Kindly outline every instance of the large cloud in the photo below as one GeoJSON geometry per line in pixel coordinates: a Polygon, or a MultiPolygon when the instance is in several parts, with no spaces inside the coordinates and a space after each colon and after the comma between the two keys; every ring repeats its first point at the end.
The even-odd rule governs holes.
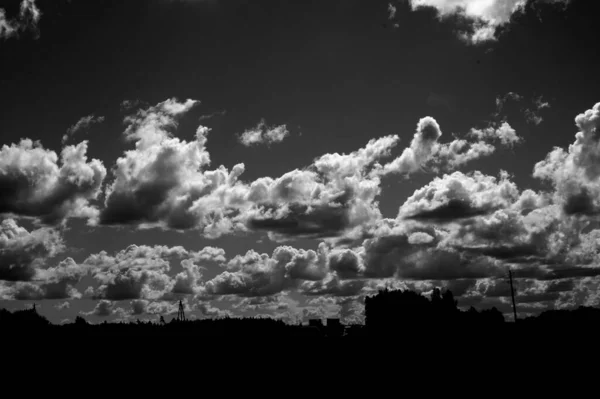
{"type": "Polygon", "coordinates": [[[511,126],[505,121],[499,127],[492,124],[484,129],[471,129],[466,137],[475,137],[478,141],[469,141],[465,139],[456,138],[450,142],[440,144],[439,140],[443,134],[439,125],[435,119],[429,116],[419,120],[417,127],[409,147],[405,148],[400,156],[383,166],[374,169],[370,174],[378,176],[393,174],[409,175],[421,170],[446,171],[453,170],[470,162],[494,153],[496,149],[496,142],[505,147],[511,147],[522,140],[511,126]]]}
{"type": "Polygon", "coordinates": [[[202,267],[197,262],[210,260],[219,263],[224,259],[224,251],[211,247],[198,251],[189,251],[179,246],[175,247],[157,246],[142,246],[132,245],[112,256],[103,251],[90,256],[82,263],[91,271],[92,275],[99,284],[93,296],[109,300],[146,299],[153,299],[174,298],[176,294],[195,294],[199,292],[201,287],[202,267]],[[171,268],[171,261],[179,260],[183,271],[173,276],[170,274],[171,268]]]}
{"type": "Polygon", "coordinates": [[[569,146],[568,151],[557,147],[542,160],[535,165],[533,176],[551,182],[555,189],[555,201],[563,206],[564,212],[568,215],[585,215],[589,216],[597,214],[600,209],[600,103],[596,103],[594,107],[579,115],[574,119],[579,131],[575,136],[575,142],[569,146]]]}
{"type": "Polygon", "coordinates": [[[63,240],[58,231],[48,228],[37,229],[30,232],[17,224],[15,220],[11,219],[4,219],[0,225],[0,280],[15,281],[28,281],[36,278],[37,271],[44,265],[47,259],[61,252],[64,248],[63,240]]]}
{"type": "Polygon", "coordinates": [[[442,178],[437,177],[426,186],[416,191],[401,207],[399,211],[399,218],[422,220],[442,223],[475,216],[488,214],[497,209],[504,208],[517,201],[520,194],[515,184],[508,179],[508,174],[504,172],[501,173],[500,179],[477,172],[466,174],[457,171],[449,175],[445,174],[442,178]]]}
{"type": "Polygon", "coordinates": [[[100,223],[109,225],[130,224],[167,227],[180,230],[198,228],[207,236],[217,236],[244,226],[235,226],[229,217],[233,205],[242,200],[243,189],[236,181],[245,168],[243,164],[235,165],[230,173],[224,166],[212,171],[202,171],[211,161],[205,146],[209,129],[201,126],[197,130],[195,140],[189,142],[171,137],[168,129],[177,126],[177,118],[192,108],[197,102],[191,99],[181,103],[171,99],[149,108],[140,110],[135,114],[126,118],[129,125],[125,132],[125,136],[136,143],[136,148],[125,153],[117,162],[114,181],[107,187],[105,205],[100,216],[100,223]]]}
{"type": "Polygon", "coordinates": [[[226,266],[228,270],[216,276],[205,284],[204,289],[209,295],[230,295],[234,294],[243,297],[265,296],[274,295],[287,290],[295,288],[303,281],[319,281],[324,278],[327,272],[326,267],[326,244],[320,244],[318,251],[298,249],[287,246],[281,246],[276,248],[271,255],[258,253],[252,249],[243,255],[238,255],[229,261],[226,266]]]}
{"type": "Polygon", "coordinates": [[[89,205],[88,201],[97,198],[103,181],[106,175],[106,170],[101,161],[94,159],[88,162],[86,154],[88,146],[87,141],[64,147],[61,153],[61,166],[58,165],[58,155],[53,151],[44,149],[40,143],[24,138],[18,144],[4,145],[0,151],[0,214],[11,214],[39,218],[46,223],[57,223],[68,217],[89,217],[95,215],[97,210],[89,205]]]}
{"type": "MultiPolygon", "coordinates": [[[[414,10],[424,7],[433,7],[438,11],[440,18],[445,18],[451,16],[456,16],[463,17],[469,24],[467,29],[460,32],[460,37],[469,43],[475,44],[493,40],[496,40],[496,32],[499,27],[509,23],[512,15],[523,8],[527,4],[528,0],[409,0],[410,6],[414,10]]],[[[550,2],[566,2],[569,0],[547,0],[550,2]]]]}
{"type": "Polygon", "coordinates": [[[66,258],[56,266],[45,269],[41,269],[37,270],[35,282],[18,282],[11,286],[9,290],[10,294],[10,299],[23,300],[64,299],[82,298],[82,294],[74,287],[87,273],[87,269],[79,265],[71,258],[66,258]]]}
{"type": "Polygon", "coordinates": [[[392,135],[370,140],[365,147],[348,154],[326,154],[318,158],[308,167],[302,170],[293,170],[276,179],[265,177],[252,182],[247,199],[255,205],[244,214],[250,228],[270,231],[275,234],[271,238],[284,237],[330,237],[340,235],[345,231],[376,220],[381,216],[375,200],[380,193],[380,178],[370,173],[377,167],[381,168],[377,161],[390,155],[390,151],[397,143],[399,138],[392,135]]]}

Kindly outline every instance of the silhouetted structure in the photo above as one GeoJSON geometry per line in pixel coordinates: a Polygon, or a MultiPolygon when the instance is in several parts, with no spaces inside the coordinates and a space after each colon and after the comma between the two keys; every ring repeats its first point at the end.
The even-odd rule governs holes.
{"type": "Polygon", "coordinates": [[[184,310],[184,307],[181,300],[179,301],[179,305],[177,317],[177,321],[183,322],[181,321],[186,321],[184,310]]]}
{"type": "Polygon", "coordinates": [[[194,320],[186,320],[185,315],[180,313],[183,309],[183,303],[179,301],[178,317],[165,324],[162,315],[158,323],[143,321],[90,324],[81,316],[77,316],[72,324],[53,325],[44,317],[38,314],[35,307],[29,309],[11,312],[0,308],[0,333],[14,336],[16,340],[26,333],[47,337],[73,339],[84,336],[87,341],[92,336],[123,336],[138,339],[143,337],[166,336],[221,337],[231,339],[248,338],[315,337],[352,339],[357,337],[388,338],[391,342],[416,343],[429,345],[444,342],[450,345],[488,345],[492,342],[538,342],[550,333],[559,334],[562,340],[568,332],[573,337],[591,336],[597,332],[600,325],[600,309],[581,307],[574,310],[558,310],[542,312],[539,316],[521,319],[518,323],[505,323],[503,314],[495,308],[479,311],[472,307],[464,312],[460,310],[451,292],[434,289],[429,298],[411,291],[382,291],[365,299],[366,325],[345,326],[336,318],[328,318],[325,327],[321,319],[309,320],[308,326],[293,324],[288,325],[282,321],[269,318],[226,318],[194,320]],[[397,337],[411,338],[410,340],[396,341],[397,337]]]}

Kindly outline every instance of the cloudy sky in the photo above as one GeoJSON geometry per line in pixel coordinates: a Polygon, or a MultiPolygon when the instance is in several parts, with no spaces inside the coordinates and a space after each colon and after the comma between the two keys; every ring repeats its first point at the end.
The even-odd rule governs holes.
{"type": "Polygon", "coordinates": [[[314,317],[341,317],[345,323],[362,322],[363,298],[384,287],[413,289],[427,294],[434,286],[452,289],[461,307],[497,308],[510,317],[509,268],[516,278],[518,312],[525,316],[549,309],[599,305],[600,119],[598,29],[599,2],[590,0],[330,0],[326,1],[170,0],[3,0],[0,6],[0,306],[15,310],[36,305],[51,322],[62,323],[83,314],[89,321],[172,318],[180,298],[192,318],[265,315],[295,322],[314,317]]]}

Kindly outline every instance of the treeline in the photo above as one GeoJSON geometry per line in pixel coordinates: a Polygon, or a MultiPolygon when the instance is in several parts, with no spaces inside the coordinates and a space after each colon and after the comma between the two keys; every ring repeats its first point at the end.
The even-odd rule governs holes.
{"type": "Polygon", "coordinates": [[[365,325],[344,326],[339,324],[323,325],[314,322],[312,326],[290,325],[280,320],[262,317],[250,318],[222,318],[179,321],[174,318],[170,322],[140,321],[90,324],[80,315],[71,323],[54,325],[34,309],[30,309],[11,312],[0,308],[0,333],[26,334],[30,333],[60,336],[81,337],[92,335],[114,336],[129,335],[133,336],[190,335],[196,336],[277,338],[282,337],[344,337],[387,336],[435,339],[468,338],[477,339],[516,331],[523,336],[530,332],[538,332],[578,331],[595,332],[600,325],[600,309],[583,307],[573,310],[560,310],[546,311],[535,317],[529,317],[514,323],[506,321],[502,313],[495,308],[479,311],[473,308],[464,311],[459,309],[452,292],[435,289],[429,298],[413,291],[385,290],[365,299],[365,325]]]}

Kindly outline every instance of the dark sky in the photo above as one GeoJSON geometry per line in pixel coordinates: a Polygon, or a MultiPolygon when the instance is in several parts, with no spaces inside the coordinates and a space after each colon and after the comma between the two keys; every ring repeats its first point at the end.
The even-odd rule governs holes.
{"type": "Polygon", "coordinates": [[[20,308],[35,301],[52,321],[70,320],[83,311],[93,320],[135,317],[154,319],[172,311],[176,299],[186,298],[189,311],[198,317],[263,313],[291,319],[337,315],[348,321],[359,320],[361,298],[383,284],[429,291],[434,286],[451,287],[464,306],[493,307],[510,314],[501,270],[515,268],[525,313],[584,304],[597,305],[597,233],[594,229],[600,185],[595,166],[600,159],[596,135],[600,56],[597,50],[599,4],[593,0],[509,2],[527,5],[493,26],[486,17],[500,9],[499,0],[483,11],[466,0],[462,17],[439,1],[422,1],[439,7],[414,8],[416,1],[340,0],[317,1],[165,0],[41,0],[24,2],[29,9],[20,15],[21,1],[0,1],[5,20],[16,30],[0,30],[0,129],[3,148],[0,161],[0,216],[4,219],[0,244],[0,295],[3,307],[20,308]],[[84,160],[62,163],[61,149],[88,141],[84,160]],[[487,23],[494,36],[476,43],[470,18],[474,13],[487,23]],[[198,125],[209,127],[205,144],[194,153],[198,125]],[[564,151],[557,154],[534,175],[534,167],[558,146],[564,151]],[[367,143],[376,139],[390,151],[377,157],[367,143]],[[132,164],[117,171],[117,161],[129,151],[132,164]],[[243,145],[242,134],[253,130],[259,142],[243,145]],[[217,184],[210,173],[222,166],[227,176],[217,184]],[[144,149],[143,141],[158,131],[161,139],[144,149]],[[198,101],[179,113],[173,107],[190,99],[198,101]],[[232,179],[235,164],[244,164],[244,172],[232,179]],[[22,139],[39,140],[41,147],[23,145],[22,139]],[[257,200],[259,182],[267,187],[257,200]],[[461,38],[462,31],[471,32],[470,40],[461,38]],[[574,119],[589,110],[581,124],[574,119]],[[263,131],[254,130],[263,119],[263,131]]]}

